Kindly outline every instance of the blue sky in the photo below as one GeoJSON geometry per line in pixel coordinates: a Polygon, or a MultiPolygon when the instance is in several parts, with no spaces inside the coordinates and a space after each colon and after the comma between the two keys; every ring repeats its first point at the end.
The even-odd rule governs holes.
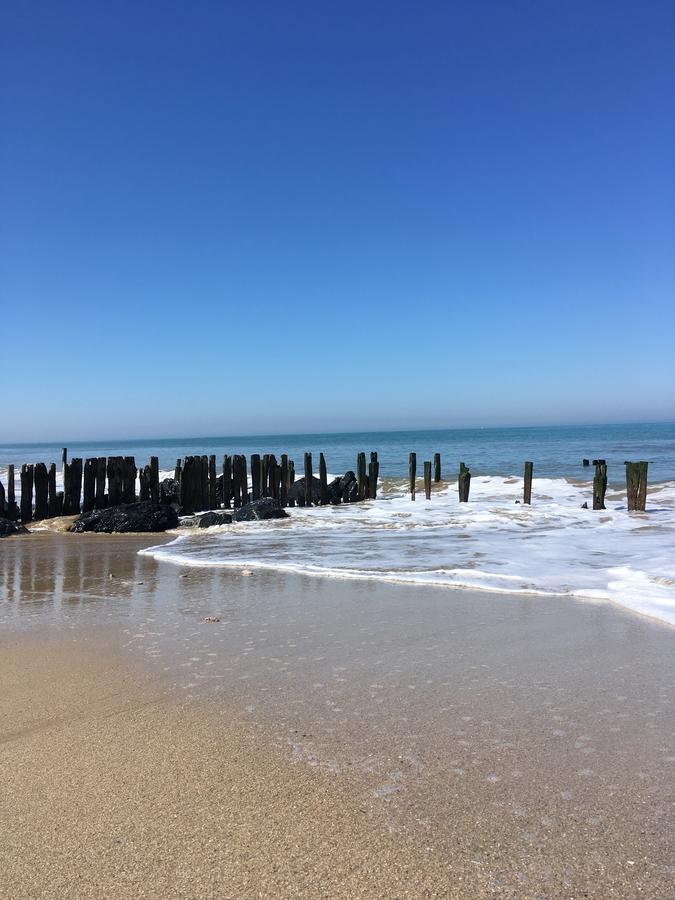
{"type": "Polygon", "coordinates": [[[4,328],[2,432],[5,440],[252,433],[406,427],[656,420],[675,418],[675,4],[668,2],[303,3],[135,2],[5,4],[0,34],[0,303],[4,328]]]}

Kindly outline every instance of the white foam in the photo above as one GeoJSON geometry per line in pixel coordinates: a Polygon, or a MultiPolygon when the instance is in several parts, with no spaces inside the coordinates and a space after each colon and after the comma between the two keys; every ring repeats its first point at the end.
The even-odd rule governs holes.
{"type": "Polygon", "coordinates": [[[404,491],[404,482],[386,482],[380,499],[361,504],[292,509],[290,519],[215,527],[142,552],[183,565],[264,568],[343,578],[362,578],[541,595],[568,594],[594,601],[611,602],[675,625],[675,482],[660,483],[649,490],[647,514],[627,513],[624,492],[608,491],[605,512],[581,508],[582,503],[592,504],[592,483],[575,484],[563,479],[534,479],[532,507],[515,503],[522,498],[522,478],[474,477],[469,504],[458,504],[455,483],[434,494],[428,503],[420,493],[414,503],[404,491]]]}

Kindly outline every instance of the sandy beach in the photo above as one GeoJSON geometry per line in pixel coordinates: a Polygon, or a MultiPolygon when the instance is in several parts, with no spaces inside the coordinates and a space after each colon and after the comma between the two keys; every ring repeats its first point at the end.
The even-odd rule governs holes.
{"type": "Polygon", "coordinates": [[[136,553],[158,538],[39,534],[0,542],[0,858],[0,896],[9,897],[667,897],[673,889],[673,684],[675,630],[608,604],[388,584],[173,566],[136,553]]]}

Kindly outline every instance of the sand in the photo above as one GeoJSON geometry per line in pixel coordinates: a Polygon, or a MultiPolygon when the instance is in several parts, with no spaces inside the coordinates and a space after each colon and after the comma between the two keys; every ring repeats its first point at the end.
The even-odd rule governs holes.
{"type": "Polygon", "coordinates": [[[154,538],[35,535],[0,542],[0,897],[668,897],[672,891],[674,630],[607,605],[582,604],[566,598],[506,597],[439,589],[173,567],[136,554],[154,538]]]}

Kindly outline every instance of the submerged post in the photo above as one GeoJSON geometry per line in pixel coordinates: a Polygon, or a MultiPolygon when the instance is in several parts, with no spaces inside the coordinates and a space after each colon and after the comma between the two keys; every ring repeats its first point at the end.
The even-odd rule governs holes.
{"type": "Polygon", "coordinates": [[[424,484],[425,496],[426,500],[431,500],[431,483],[432,465],[431,461],[424,461],[423,467],[424,477],[424,484]]]}
{"type": "Polygon", "coordinates": [[[524,475],[523,498],[523,503],[527,505],[531,505],[531,495],[533,471],[533,461],[526,461],[524,465],[524,475]]]}
{"type": "Polygon", "coordinates": [[[460,469],[458,479],[459,502],[468,502],[471,476],[470,471],[462,461],[460,464],[460,469]]]}
{"type": "Polygon", "coordinates": [[[607,466],[604,459],[594,459],[593,463],[595,470],[593,481],[593,510],[602,510],[606,509],[604,501],[607,485],[607,466]]]}
{"type": "Polygon", "coordinates": [[[434,482],[438,483],[442,480],[441,469],[441,453],[434,453],[434,482]]]}
{"type": "Polygon", "coordinates": [[[361,501],[365,499],[368,491],[367,480],[366,459],[365,452],[360,452],[357,456],[357,470],[358,494],[358,500],[361,501]]]}
{"type": "Polygon", "coordinates": [[[415,501],[416,485],[416,452],[410,452],[409,457],[409,489],[411,497],[411,500],[415,501]]]}
{"type": "Polygon", "coordinates": [[[15,494],[15,468],[14,464],[8,464],[7,483],[7,516],[11,521],[15,521],[17,517],[17,508],[15,494]]]}
{"type": "Polygon", "coordinates": [[[626,461],[627,507],[629,511],[645,511],[646,505],[647,477],[648,463],[647,461],[634,462],[626,461]]]}

